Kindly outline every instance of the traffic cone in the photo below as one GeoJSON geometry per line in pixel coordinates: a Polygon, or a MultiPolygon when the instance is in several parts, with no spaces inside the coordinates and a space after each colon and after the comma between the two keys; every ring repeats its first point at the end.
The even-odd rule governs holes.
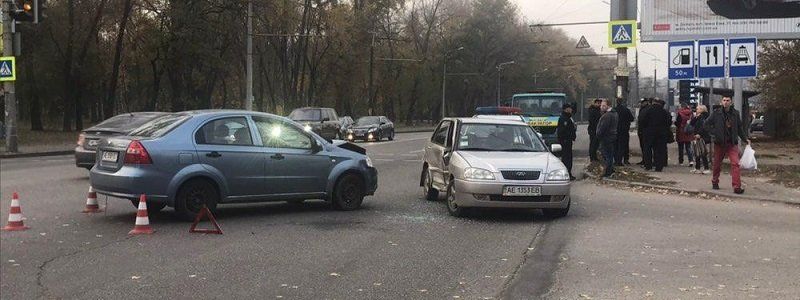
{"type": "Polygon", "coordinates": [[[23,222],[24,218],[22,214],[21,209],[19,202],[18,194],[14,191],[12,198],[9,216],[7,225],[1,229],[4,231],[20,231],[25,230],[30,228],[25,226],[23,222]]]}
{"type": "Polygon", "coordinates": [[[90,185],[89,190],[87,197],[85,209],[81,212],[86,213],[95,213],[104,211],[99,207],[99,205],[97,200],[97,196],[92,186],[91,187],[90,185]]]}
{"type": "Polygon", "coordinates": [[[147,210],[146,198],[144,194],[140,195],[137,215],[134,229],[129,232],[128,235],[151,234],[154,232],[149,223],[149,220],[147,210]]]}

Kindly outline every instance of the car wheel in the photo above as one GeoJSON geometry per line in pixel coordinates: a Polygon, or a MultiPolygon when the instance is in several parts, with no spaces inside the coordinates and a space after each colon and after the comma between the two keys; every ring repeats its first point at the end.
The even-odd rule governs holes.
{"type": "MultiPolygon", "coordinates": [[[[159,212],[167,206],[166,202],[148,202],[147,205],[148,214],[155,213],[159,212]]],[[[138,209],[139,201],[139,199],[130,199],[131,202],[134,207],[138,209]]]]}
{"type": "Polygon", "coordinates": [[[448,186],[447,198],[446,203],[447,201],[447,209],[450,215],[456,217],[462,217],[466,216],[468,209],[460,206],[456,203],[454,183],[452,181],[448,186]]]}
{"type": "Polygon", "coordinates": [[[219,193],[213,183],[208,180],[202,179],[193,179],[185,183],[180,187],[175,200],[175,210],[180,218],[187,221],[193,221],[205,204],[212,213],[216,212],[216,207],[219,200],[219,193]]]}
{"type": "Polygon", "coordinates": [[[365,185],[363,181],[359,176],[352,174],[346,174],[339,179],[334,190],[334,194],[332,200],[332,204],[334,209],[346,211],[351,211],[360,208],[365,194],[365,185]]]}
{"type": "Polygon", "coordinates": [[[571,199],[566,208],[560,209],[562,208],[554,209],[542,209],[543,213],[546,217],[553,218],[560,218],[564,217],[568,214],[571,204],[571,199]]]}
{"type": "Polygon", "coordinates": [[[423,176],[422,180],[423,184],[423,196],[426,200],[430,201],[434,201],[438,200],[438,191],[432,187],[432,178],[429,169],[424,168],[422,175],[423,176]]]}
{"type": "Polygon", "coordinates": [[[388,140],[393,141],[394,139],[395,133],[393,129],[390,133],[389,138],[388,136],[388,140]]]}

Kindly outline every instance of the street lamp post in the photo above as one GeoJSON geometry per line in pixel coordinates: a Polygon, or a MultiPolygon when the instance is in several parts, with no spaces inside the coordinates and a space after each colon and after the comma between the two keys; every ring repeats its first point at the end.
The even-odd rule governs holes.
{"type": "Polygon", "coordinates": [[[549,69],[550,68],[546,68],[540,71],[535,73],[534,78],[534,88],[537,88],[538,86],[538,79],[540,76],[540,74],[547,72],[549,69]]]}
{"type": "Polygon", "coordinates": [[[657,66],[656,62],[663,62],[662,60],[658,59],[658,57],[657,56],[652,54],[645,51],[640,51],[643,53],[649,55],[654,58],[653,59],[654,68],[653,85],[653,97],[657,97],[657,66]]]}
{"type": "Polygon", "coordinates": [[[446,116],[446,87],[447,65],[447,60],[450,55],[455,52],[460,51],[464,49],[464,47],[460,47],[458,48],[450,51],[445,54],[443,61],[443,65],[442,88],[442,101],[441,108],[442,118],[443,120],[446,116]]]}
{"type": "Polygon", "coordinates": [[[501,95],[500,90],[501,92],[500,83],[500,74],[503,69],[505,65],[515,64],[515,61],[508,61],[497,65],[497,97],[496,106],[500,106],[500,99],[501,95]]]}

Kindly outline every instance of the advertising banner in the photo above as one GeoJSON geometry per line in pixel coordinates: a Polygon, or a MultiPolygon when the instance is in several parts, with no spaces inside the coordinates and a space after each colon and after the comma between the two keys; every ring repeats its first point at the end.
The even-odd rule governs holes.
{"type": "Polygon", "coordinates": [[[754,37],[761,39],[800,39],[800,0],[642,0],[641,33],[641,40],[647,42],[679,40],[691,40],[717,38],[754,37]]]}

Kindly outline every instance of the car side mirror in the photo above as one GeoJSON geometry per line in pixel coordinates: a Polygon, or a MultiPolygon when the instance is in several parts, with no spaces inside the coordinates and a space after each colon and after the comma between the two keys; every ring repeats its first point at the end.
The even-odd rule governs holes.
{"type": "Polygon", "coordinates": [[[449,164],[449,161],[452,155],[452,148],[448,147],[444,149],[442,156],[444,164],[447,165],[449,164]]]}
{"type": "Polygon", "coordinates": [[[331,120],[328,118],[324,118],[321,120],[321,123],[323,123],[331,120]]]}
{"type": "Polygon", "coordinates": [[[321,146],[316,139],[312,139],[312,143],[311,147],[312,153],[317,153],[323,150],[322,144],[321,146]]]}
{"type": "Polygon", "coordinates": [[[562,146],[559,144],[552,144],[551,147],[551,152],[556,153],[561,152],[562,150],[562,146]]]}

